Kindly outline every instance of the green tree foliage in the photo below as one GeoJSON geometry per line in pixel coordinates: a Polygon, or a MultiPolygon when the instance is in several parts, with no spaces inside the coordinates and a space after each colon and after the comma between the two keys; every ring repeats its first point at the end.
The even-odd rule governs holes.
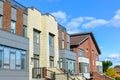
{"type": "Polygon", "coordinates": [[[106,72],[104,73],[107,75],[113,78],[116,78],[116,70],[113,68],[108,68],[106,72]]]}
{"type": "Polygon", "coordinates": [[[120,78],[118,77],[116,77],[115,80],[120,80],[120,78]]]}
{"type": "Polygon", "coordinates": [[[120,65],[117,65],[113,68],[120,68],[120,65]]]}
{"type": "Polygon", "coordinates": [[[107,72],[106,71],[110,66],[112,66],[112,62],[110,61],[102,61],[103,68],[103,72],[107,72]]]}

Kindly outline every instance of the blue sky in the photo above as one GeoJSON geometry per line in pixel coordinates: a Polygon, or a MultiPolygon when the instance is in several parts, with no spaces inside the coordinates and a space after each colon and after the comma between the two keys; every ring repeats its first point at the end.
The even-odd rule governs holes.
{"type": "Polygon", "coordinates": [[[66,27],[69,33],[85,32],[90,31],[88,32],[93,32],[102,54],[100,57],[101,60],[111,60],[113,63],[113,65],[119,64],[120,66],[120,0],[15,0],[27,7],[33,6],[39,10],[43,13],[50,13],[55,16],[57,21],[61,24],[66,27]]]}

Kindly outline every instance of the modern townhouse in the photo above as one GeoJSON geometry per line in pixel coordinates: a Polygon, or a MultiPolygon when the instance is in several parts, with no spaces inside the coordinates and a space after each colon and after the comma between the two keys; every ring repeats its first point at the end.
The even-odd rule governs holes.
{"type": "Polygon", "coordinates": [[[82,33],[74,34],[70,35],[71,40],[70,38],[70,40],[71,44],[70,42],[71,50],[72,50],[76,53],[77,59],[76,61],[77,65],[77,73],[80,74],[78,73],[84,74],[82,75],[89,79],[91,78],[91,73],[97,72],[102,73],[102,64],[99,60],[99,56],[101,53],[98,46],[96,41],[94,37],[92,32],[88,32],[86,33],[82,33]]]}
{"type": "Polygon", "coordinates": [[[59,47],[59,68],[65,71],[69,71],[75,74],[76,72],[76,58],[77,58],[75,53],[72,51],[70,51],[70,36],[67,32],[66,27],[65,29],[62,25],[58,24],[58,33],[59,47]]]}
{"type": "Polygon", "coordinates": [[[27,38],[26,37],[27,19],[27,15],[26,8],[24,7],[20,4],[12,0],[0,0],[0,80],[29,80],[29,68],[28,64],[29,58],[28,60],[29,52],[29,39],[27,38]]]}
{"type": "Polygon", "coordinates": [[[32,7],[33,8],[28,8],[28,16],[27,21],[28,19],[27,26],[28,24],[27,29],[27,36],[29,39],[29,62],[30,60],[29,67],[29,80],[33,80],[37,78],[39,74],[43,78],[47,77],[46,76],[46,68],[50,68],[57,67],[58,65],[58,60],[59,56],[58,51],[58,34],[57,23],[53,16],[52,16],[49,14],[43,14],[38,10],[32,7]]]}

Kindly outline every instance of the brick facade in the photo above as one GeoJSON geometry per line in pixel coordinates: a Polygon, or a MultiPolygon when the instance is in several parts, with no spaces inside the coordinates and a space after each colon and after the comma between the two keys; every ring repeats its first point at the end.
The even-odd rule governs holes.
{"type": "Polygon", "coordinates": [[[17,15],[16,28],[16,34],[22,36],[22,32],[23,22],[23,10],[21,9],[17,9],[17,15]]]}
{"type": "Polygon", "coordinates": [[[64,48],[67,49],[67,32],[64,32],[64,48]]]}
{"type": "Polygon", "coordinates": [[[59,38],[58,36],[59,44],[59,48],[62,49],[62,29],[60,29],[58,30],[59,34],[59,38]]]}
{"type": "Polygon", "coordinates": [[[3,23],[2,29],[8,31],[10,31],[11,23],[11,3],[7,1],[5,1],[3,7],[3,12],[2,25],[3,23]]]}

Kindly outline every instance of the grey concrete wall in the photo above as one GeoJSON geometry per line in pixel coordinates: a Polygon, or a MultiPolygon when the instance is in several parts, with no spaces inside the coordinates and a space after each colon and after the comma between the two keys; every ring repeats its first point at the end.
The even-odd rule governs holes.
{"type": "Polygon", "coordinates": [[[29,73],[25,71],[16,71],[12,70],[14,71],[10,70],[0,70],[0,80],[29,80],[29,73]]]}
{"type": "Polygon", "coordinates": [[[29,39],[21,36],[19,36],[15,34],[4,31],[0,29],[0,44],[12,47],[21,49],[25,50],[29,50],[29,39]]]}

